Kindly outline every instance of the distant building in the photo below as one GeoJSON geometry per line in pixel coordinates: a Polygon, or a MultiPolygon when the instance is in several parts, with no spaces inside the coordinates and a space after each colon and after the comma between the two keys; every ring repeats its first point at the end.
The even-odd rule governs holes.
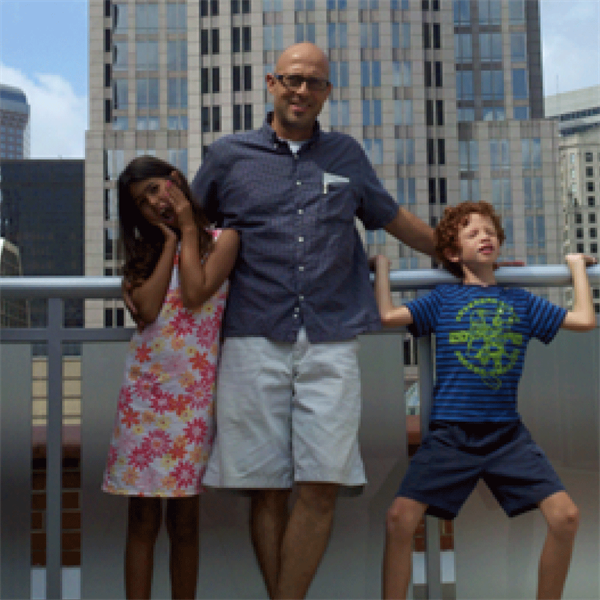
{"type": "MultiPolygon", "coordinates": [[[[23,274],[27,276],[82,276],[84,272],[84,160],[9,160],[0,162],[0,190],[2,200],[0,204],[0,235],[18,248],[23,274]]],[[[83,304],[81,300],[66,300],[66,326],[81,326],[83,322],[83,304]]],[[[31,301],[31,326],[40,326],[45,320],[45,309],[42,301],[31,301]]]]}
{"type": "MultiPolygon", "coordinates": [[[[397,202],[431,225],[437,224],[446,206],[465,200],[490,200],[502,217],[506,235],[502,259],[535,265],[560,262],[562,249],[558,226],[562,216],[555,175],[558,152],[555,123],[544,119],[539,0],[243,0],[158,3],[154,0],[90,0],[90,125],[86,139],[86,275],[117,275],[122,262],[117,219],[116,176],[137,154],[150,153],[170,161],[192,177],[200,165],[207,145],[224,135],[261,126],[265,116],[274,107],[264,82],[282,50],[292,42],[311,41],[323,48],[329,59],[332,91],[319,119],[322,128],[348,133],[361,142],[381,181],[397,202]]],[[[386,253],[395,269],[424,268],[432,263],[381,230],[363,232],[368,253],[386,253]]],[[[87,304],[86,319],[97,325],[114,326],[125,321],[124,307],[119,300],[96,300],[87,304]]],[[[559,290],[549,290],[548,296],[558,301],[559,290]]]]}
{"type": "MultiPolygon", "coordinates": [[[[563,232],[562,230],[564,252],[582,252],[598,257],[598,231],[600,220],[600,85],[575,91],[550,96],[545,99],[546,116],[557,121],[560,134],[559,146],[560,180],[559,185],[564,215],[563,232]]],[[[600,314],[600,287],[593,287],[594,309],[600,314]]],[[[566,302],[570,303],[572,293],[570,289],[566,293],[566,302]]]]}
{"type": "Polygon", "coordinates": [[[30,158],[30,108],[25,95],[20,89],[0,83],[0,159],[17,159],[30,158]]]}
{"type": "MultiPolygon", "coordinates": [[[[12,300],[0,297],[0,328],[5,327],[29,327],[29,319],[28,304],[26,300],[12,300]]],[[[14,277],[22,274],[19,251],[15,245],[0,237],[0,277],[14,277]]]]}

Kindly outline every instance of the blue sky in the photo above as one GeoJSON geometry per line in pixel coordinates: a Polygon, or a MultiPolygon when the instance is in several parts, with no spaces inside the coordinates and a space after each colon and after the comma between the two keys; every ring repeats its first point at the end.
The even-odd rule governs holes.
{"type": "MultiPolygon", "coordinates": [[[[0,82],[17,86],[25,92],[31,107],[31,130],[32,158],[83,157],[88,119],[87,85],[88,81],[88,0],[0,0],[0,82]]],[[[596,0],[540,0],[545,94],[553,94],[600,84],[600,2],[596,0]]]]}

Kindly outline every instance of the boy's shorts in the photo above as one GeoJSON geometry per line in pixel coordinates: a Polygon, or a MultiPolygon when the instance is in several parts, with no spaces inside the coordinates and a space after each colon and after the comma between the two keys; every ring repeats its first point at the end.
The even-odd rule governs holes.
{"type": "Polygon", "coordinates": [[[433,422],[425,439],[411,461],[397,495],[415,500],[428,505],[427,514],[449,520],[454,519],[479,480],[483,479],[508,516],[512,517],[536,508],[541,501],[564,488],[558,476],[543,452],[532,439],[521,420],[508,423],[479,423],[433,422]]]}
{"type": "Polygon", "coordinates": [[[302,328],[295,343],[281,343],[258,337],[227,338],[223,346],[217,382],[216,409],[216,437],[203,483],[210,487],[241,489],[290,489],[295,482],[320,482],[335,483],[355,489],[349,491],[358,492],[366,481],[358,443],[358,433],[361,411],[360,378],[357,360],[358,340],[311,344],[302,328]]]}

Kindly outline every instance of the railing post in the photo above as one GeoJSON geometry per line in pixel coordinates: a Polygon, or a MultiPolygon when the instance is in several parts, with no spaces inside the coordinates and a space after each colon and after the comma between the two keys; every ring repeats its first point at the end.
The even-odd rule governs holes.
{"type": "MultiPolygon", "coordinates": [[[[417,339],[419,375],[420,418],[421,440],[426,436],[428,430],[433,394],[433,385],[434,373],[431,336],[424,336],[417,339]]],[[[432,600],[438,600],[442,597],[441,582],[441,562],[439,526],[439,519],[427,516],[425,520],[425,529],[426,541],[425,558],[427,589],[427,599],[432,600]]]]}
{"type": "Polygon", "coordinates": [[[62,389],[62,350],[63,300],[59,298],[50,298],[48,302],[48,336],[47,340],[48,360],[48,405],[46,431],[46,474],[46,599],[62,599],[62,573],[61,569],[62,557],[61,523],[62,517],[62,430],[63,412],[62,389]]]}

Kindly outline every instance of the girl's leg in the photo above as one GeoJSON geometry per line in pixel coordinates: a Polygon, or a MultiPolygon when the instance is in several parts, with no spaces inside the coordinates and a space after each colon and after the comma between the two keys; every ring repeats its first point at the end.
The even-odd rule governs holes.
{"type": "Polygon", "coordinates": [[[566,492],[562,491],[550,496],[541,502],[539,506],[547,522],[548,530],[539,565],[538,586],[537,598],[555,600],[561,598],[569,567],[575,537],[579,522],[579,512],[577,507],[566,492]]]}
{"type": "Polygon", "coordinates": [[[161,498],[151,498],[129,497],[128,524],[125,557],[125,578],[126,598],[131,599],[150,599],[153,568],[153,559],[154,547],[161,523],[161,498]]]}
{"type": "Polygon", "coordinates": [[[387,514],[386,525],[386,536],[383,565],[383,599],[406,599],[411,576],[412,564],[413,537],[422,517],[425,512],[427,505],[405,497],[397,497],[392,504],[387,514]]]}
{"type": "Polygon", "coordinates": [[[166,525],[170,540],[170,567],[172,598],[176,600],[191,599],[195,598],[199,563],[199,495],[189,497],[167,499],[166,525]]]}

